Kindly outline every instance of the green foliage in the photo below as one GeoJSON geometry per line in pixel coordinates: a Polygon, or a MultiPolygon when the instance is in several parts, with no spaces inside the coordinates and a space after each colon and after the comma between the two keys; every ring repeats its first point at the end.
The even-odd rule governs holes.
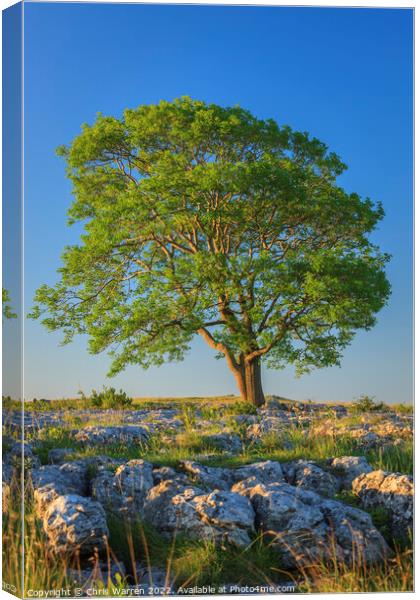
{"type": "Polygon", "coordinates": [[[257,407],[251,404],[244,402],[238,401],[227,406],[224,412],[227,415],[257,415],[257,407]]]}
{"type": "Polygon", "coordinates": [[[182,405],[180,415],[182,421],[187,432],[192,430],[196,424],[196,410],[194,406],[186,403],[182,405]]]}
{"type": "Polygon", "coordinates": [[[389,512],[383,507],[377,506],[379,507],[372,508],[368,511],[371,516],[374,525],[380,532],[388,543],[392,545],[392,541],[390,525],[390,517],[389,512]]]}
{"type": "Polygon", "coordinates": [[[59,282],[54,286],[43,285],[37,290],[32,318],[40,318],[49,330],[63,330],[65,344],[76,334],[87,334],[92,354],[109,349],[112,358],[111,375],[134,363],[146,367],[183,358],[197,332],[239,373],[244,364],[266,359],[270,367],[281,368],[292,362],[298,374],[313,368],[339,364],[341,354],[358,329],[370,329],[375,323],[375,314],[384,306],[391,290],[384,271],[388,257],[367,239],[384,215],[381,205],[344,191],[335,181],[346,167],[321,141],[270,120],[260,120],[239,106],[225,108],[184,97],[125,111],[121,119],[99,115],[93,125],[85,125],[69,147],[58,150],[67,162],[67,173],[73,185],[74,200],[69,211],[69,223],[83,223],[84,231],[79,244],[64,249],[59,282]]]}
{"type": "Polygon", "coordinates": [[[17,317],[16,313],[14,313],[10,305],[10,295],[8,291],[4,288],[2,288],[2,313],[3,319],[10,319],[17,318],[17,317]]]}
{"type": "Polygon", "coordinates": [[[91,395],[88,399],[89,404],[96,408],[109,409],[126,409],[131,407],[132,403],[132,399],[121,389],[118,393],[114,387],[106,387],[104,386],[102,391],[98,392],[93,389],[91,395]]]}
{"type": "Polygon", "coordinates": [[[389,409],[385,403],[374,400],[374,397],[366,395],[361,395],[350,407],[350,411],[357,414],[368,412],[377,412],[388,411],[389,409]]]}
{"type": "Polygon", "coordinates": [[[400,403],[392,406],[393,410],[399,414],[408,415],[412,415],[414,411],[414,408],[412,404],[408,404],[400,403]]]}

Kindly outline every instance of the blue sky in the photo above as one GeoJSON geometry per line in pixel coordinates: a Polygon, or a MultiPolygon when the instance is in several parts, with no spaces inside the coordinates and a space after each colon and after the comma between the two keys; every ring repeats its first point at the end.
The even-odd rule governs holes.
{"type": "MultiPolygon", "coordinates": [[[[240,104],[262,118],[272,117],[299,130],[306,130],[328,144],[350,166],[339,182],[347,189],[383,202],[387,217],[372,238],[394,257],[387,270],[394,289],[390,303],[380,314],[374,331],[359,333],[345,353],[341,368],[328,368],[296,380],[291,369],[264,372],[264,391],[298,399],[350,400],[365,392],[387,402],[412,401],[412,14],[411,10],[125,5],[27,3],[25,7],[25,302],[29,310],[36,287],[42,283],[54,284],[63,246],[76,241],[80,230],[66,227],[66,211],[72,199],[63,161],[55,155],[55,148],[76,136],[83,122],[93,122],[97,111],[119,116],[125,108],[185,95],[224,105],[240,104]]],[[[25,397],[63,397],[102,386],[110,362],[106,355],[94,357],[86,352],[86,340],[80,338],[70,346],[58,347],[60,335],[48,333],[37,323],[26,322],[25,397]]],[[[217,361],[201,339],[196,340],[186,361],[146,371],[133,367],[108,382],[124,388],[132,395],[209,395],[236,392],[234,381],[223,361],[217,361]]]]}

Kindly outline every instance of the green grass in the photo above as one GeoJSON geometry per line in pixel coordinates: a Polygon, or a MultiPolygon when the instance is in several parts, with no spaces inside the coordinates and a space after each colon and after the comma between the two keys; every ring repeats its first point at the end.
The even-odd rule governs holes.
{"type": "Polygon", "coordinates": [[[374,565],[368,565],[363,562],[347,565],[335,557],[330,561],[323,563],[317,563],[300,569],[296,577],[296,591],[302,593],[350,593],[373,592],[409,592],[414,590],[414,566],[412,550],[396,551],[395,556],[380,564],[374,565]]]}
{"type": "Polygon", "coordinates": [[[335,436],[320,436],[311,430],[298,426],[288,427],[282,434],[272,433],[265,435],[257,444],[244,438],[246,426],[233,425],[232,430],[241,436],[244,442],[243,452],[232,456],[222,451],[206,437],[210,433],[216,433],[221,430],[221,426],[216,424],[206,431],[199,431],[193,428],[196,422],[189,412],[185,411],[184,421],[185,431],[179,433],[165,432],[151,436],[148,444],[134,446],[123,444],[89,446],[75,441],[70,434],[71,427],[52,427],[40,430],[35,436],[40,443],[36,451],[42,462],[46,463],[49,450],[55,448],[74,447],[76,457],[91,456],[99,454],[106,454],[114,457],[127,459],[142,458],[158,465],[176,466],[182,460],[199,460],[207,465],[233,467],[261,460],[273,460],[284,462],[301,459],[318,461],[321,466],[327,458],[354,455],[365,456],[373,468],[409,474],[413,474],[413,445],[411,439],[405,439],[399,445],[380,447],[365,451],[361,448],[356,439],[345,433],[335,436]]]}
{"type": "Polygon", "coordinates": [[[133,565],[138,562],[159,567],[167,573],[168,581],[175,586],[216,586],[228,583],[235,583],[243,585],[256,585],[281,581],[285,577],[279,573],[279,556],[263,535],[257,535],[246,549],[238,549],[228,545],[218,546],[211,540],[188,540],[180,533],[171,539],[164,538],[149,525],[139,522],[128,524],[112,518],[109,523],[110,531],[110,544],[122,557],[126,565],[133,565]]]}

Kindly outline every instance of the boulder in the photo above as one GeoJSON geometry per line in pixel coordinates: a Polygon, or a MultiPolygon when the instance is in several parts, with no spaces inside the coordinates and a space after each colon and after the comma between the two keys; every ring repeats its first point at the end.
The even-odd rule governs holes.
{"type": "Polygon", "coordinates": [[[104,510],[101,504],[91,499],[74,494],[67,494],[55,498],[47,507],[43,519],[43,527],[48,539],[49,547],[52,552],[61,555],[72,555],[76,552],[83,556],[90,556],[96,551],[101,552],[105,550],[107,538],[109,534],[104,510]]]}
{"type": "Polygon", "coordinates": [[[267,460],[240,467],[232,471],[232,476],[235,482],[250,478],[254,476],[259,483],[267,483],[280,482],[284,480],[284,475],[282,466],[279,462],[267,460]]]}
{"type": "Polygon", "coordinates": [[[203,437],[203,442],[208,443],[211,447],[215,448],[224,452],[228,452],[234,454],[240,453],[242,450],[242,442],[239,436],[235,434],[222,432],[217,434],[207,435],[203,437]]]}
{"type": "Polygon", "coordinates": [[[38,469],[32,470],[31,475],[32,484],[34,489],[34,496],[36,508],[39,515],[42,516],[48,505],[53,501],[60,496],[71,494],[75,494],[81,496],[87,495],[88,489],[87,466],[81,461],[75,461],[59,465],[48,465],[42,466],[38,469]]]}
{"type": "Polygon", "coordinates": [[[150,490],[144,509],[145,519],[155,526],[157,530],[167,537],[172,537],[178,534],[185,535],[192,539],[209,539],[219,543],[227,542],[240,547],[250,544],[250,535],[254,530],[254,512],[248,499],[231,492],[217,490],[209,494],[204,493],[202,489],[190,486],[188,487],[171,480],[167,480],[150,490]]]}
{"type": "Polygon", "coordinates": [[[232,490],[249,498],[256,513],[256,526],[273,536],[273,545],[278,549],[283,567],[293,568],[314,560],[325,560],[334,556],[340,560],[350,563],[355,556],[360,557],[367,564],[374,563],[382,559],[388,554],[389,550],[383,538],[373,525],[371,518],[367,513],[335,501],[324,498],[318,494],[286,483],[259,484],[254,477],[234,485],[232,490]]]}
{"type": "Polygon", "coordinates": [[[212,536],[219,542],[225,541],[238,547],[244,547],[251,543],[250,534],[254,532],[254,525],[255,515],[250,501],[246,498],[238,494],[230,492],[217,490],[207,495],[196,496],[192,501],[192,504],[200,516],[202,522],[210,525],[213,529],[212,536]]]}
{"type": "Polygon", "coordinates": [[[369,509],[379,507],[384,508],[389,514],[392,531],[396,537],[404,537],[413,529],[413,510],[414,488],[413,478],[411,476],[398,473],[385,472],[381,470],[376,470],[359,476],[353,481],[352,490],[360,499],[363,507],[369,509]]]}
{"type": "Polygon", "coordinates": [[[191,461],[182,461],[180,465],[183,470],[186,471],[192,480],[207,489],[211,490],[215,490],[215,489],[228,491],[234,482],[233,474],[233,470],[225,468],[203,466],[197,462],[191,461]]]}
{"type": "Polygon", "coordinates": [[[54,448],[49,451],[47,459],[49,464],[61,464],[67,462],[67,457],[76,451],[72,448],[54,448]]]}
{"type": "Polygon", "coordinates": [[[334,458],[329,461],[329,466],[334,475],[339,479],[340,483],[341,489],[352,489],[352,483],[355,478],[364,473],[368,473],[373,470],[364,456],[344,456],[344,457],[334,458]]]}
{"type": "Polygon", "coordinates": [[[204,490],[198,487],[186,485],[173,480],[165,480],[151,489],[148,494],[144,506],[144,518],[165,536],[170,537],[177,533],[183,534],[188,536],[199,537],[199,532],[203,529],[202,524],[197,513],[191,503],[192,498],[204,494],[204,490]]]}
{"type": "Polygon", "coordinates": [[[178,481],[182,481],[186,484],[190,483],[189,482],[188,478],[185,474],[181,474],[177,473],[174,469],[168,466],[162,466],[164,467],[154,468],[152,472],[153,481],[154,485],[157,485],[163,481],[168,480],[172,480],[177,479],[178,481]]]}
{"type": "Polygon", "coordinates": [[[286,468],[286,478],[287,482],[295,486],[308,490],[313,491],[323,496],[332,497],[339,491],[339,482],[335,477],[318,466],[314,462],[310,461],[299,460],[288,464],[286,468]]]}
{"type": "Polygon", "coordinates": [[[152,465],[145,461],[140,459],[136,460],[132,460],[118,467],[115,474],[108,470],[104,469],[91,481],[91,492],[94,499],[100,502],[109,511],[130,518],[135,518],[141,516],[145,499],[148,492],[154,485],[152,474],[152,465]]]}
{"type": "Polygon", "coordinates": [[[240,467],[235,469],[205,466],[193,461],[183,461],[181,464],[182,468],[189,474],[192,480],[207,489],[212,490],[224,490],[229,491],[234,483],[253,476],[259,483],[269,483],[279,481],[284,481],[283,472],[281,464],[275,461],[267,460],[240,467]]]}

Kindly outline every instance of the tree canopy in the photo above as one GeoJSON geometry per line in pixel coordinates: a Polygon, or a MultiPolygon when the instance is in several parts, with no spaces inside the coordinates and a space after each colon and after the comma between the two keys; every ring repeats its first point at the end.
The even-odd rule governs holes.
{"type": "Polygon", "coordinates": [[[73,184],[74,200],[69,210],[69,223],[81,222],[85,228],[79,244],[64,248],[59,282],[52,287],[44,285],[37,290],[32,317],[41,318],[47,329],[64,331],[64,342],[69,342],[75,334],[87,334],[92,354],[108,349],[112,356],[111,375],[131,364],[147,366],[183,359],[197,333],[226,361],[234,374],[242,397],[257,404],[263,403],[260,368],[261,359],[276,369],[292,362],[298,374],[313,368],[339,364],[342,353],[358,329],[370,329],[375,323],[375,315],[385,304],[391,290],[384,271],[388,257],[367,239],[384,215],[381,205],[347,192],[335,182],[346,166],[323,142],[271,120],[261,120],[239,106],[225,108],[184,97],[125,111],[122,119],[99,115],[93,125],[86,125],[69,146],[58,149],[67,162],[67,174],[73,184]]]}

